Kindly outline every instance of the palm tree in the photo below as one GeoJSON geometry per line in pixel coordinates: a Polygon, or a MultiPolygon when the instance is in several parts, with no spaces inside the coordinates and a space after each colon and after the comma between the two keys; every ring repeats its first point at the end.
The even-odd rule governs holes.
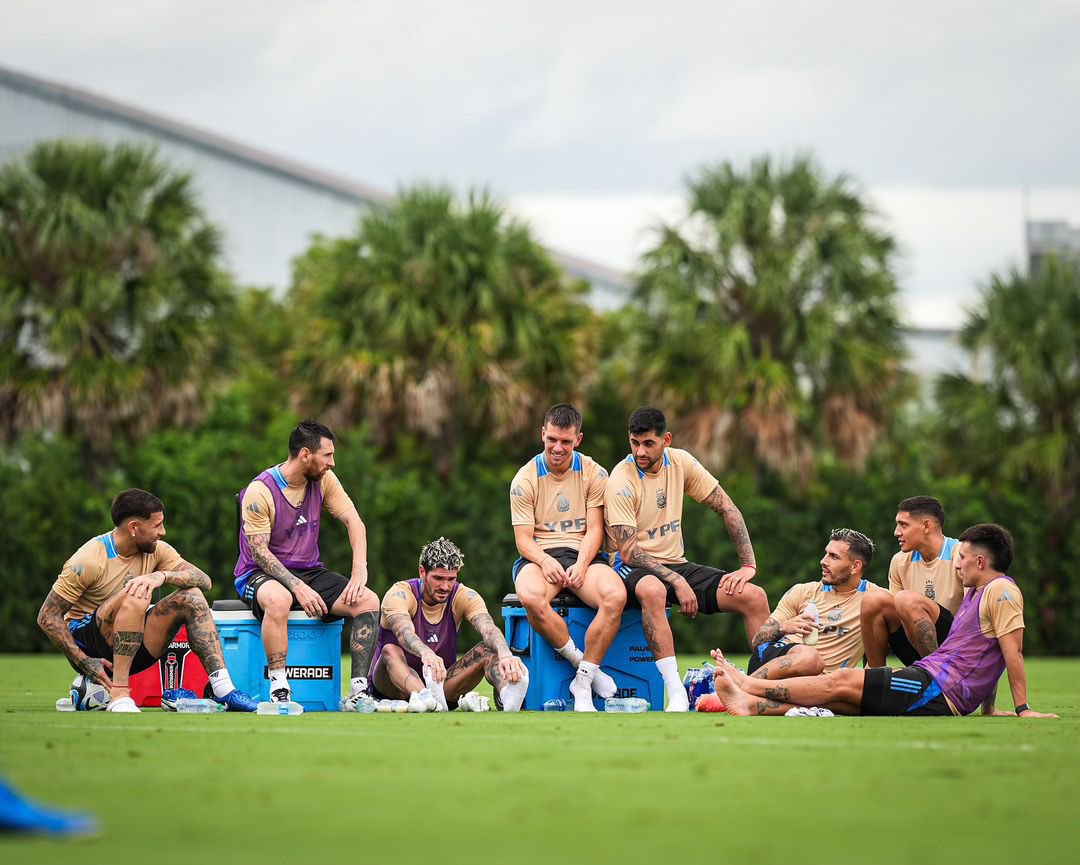
{"type": "Polygon", "coordinates": [[[1070,532],[1075,531],[1075,514],[1080,498],[1080,275],[1072,265],[1050,257],[1032,277],[1014,270],[993,276],[981,292],[981,303],[970,314],[961,334],[961,342],[988,369],[985,378],[960,375],[941,375],[935,388],[939,411],[935,430],[946,461],[976,476],[988,477],[1000,491],[1008,487],[1028,492],[1046,533],[1043,557],[1028,549],[1024,555],[1039,562],[1039,614],[1046,645],[1058,645],[1059,624],[1075,601],[1066,558],[1073,554],[1070,532]]]}
{"type": "Polygon", "coordinates": [[[219,237],[197,205],[189,176],[168,170],[148,149],[124,144],[110,148],[98,143],[56,141],[39,144],[22,160],[0,169],[0,435],[7,441],[28,430],[47,430],[82,441],[87,467],[129,435],[139,436],[163,424],[194,420],[202,406],[205,380],[222,360],[216,331],[231,305],[231,289],[218,270],[219,237]]]}
{"type": "Polygon", "coordinates": [[[412,432],[435,446],[440,473],[447,477],[458,445],[473,436],[508,443],[538,424],[537,412],[549,402],[576,398],[581,394],[595,349],[591,313],[583,301],[584,285],[567,281],[524,225],[508,218],[502,207],[484,192],[471,192],[462,203],[445,187],[421,186],[402,192],[394,206],[365,213],[355,237],[318,241],[297,263],[289,301],[297,316],[298,341],[291,355],[292,375],[304,385],[294,394],[298,408],[339,424],[368,420],[378,443],[391,449],[399,432],[412,432]]]}
{"type": "Polygon", "coordinates": [[[660,225],[656,244],[644,255],[619,363],[628,391],[671,409],[682,442],[715,467],[746,460],[805,483],[823,444],[852,466],[861,467],[886,423],[905,379],[901,366],[903,352],[896,302],[897,288],[892,270],[896,246],[890,236],[874,226],[874,214],[844,175],[828,181],[808,157],[777,167],[767,157],[755,160],[744,173],[728,163],[700,170],[689,182],[688,215],[677,225],[660,225]]]}

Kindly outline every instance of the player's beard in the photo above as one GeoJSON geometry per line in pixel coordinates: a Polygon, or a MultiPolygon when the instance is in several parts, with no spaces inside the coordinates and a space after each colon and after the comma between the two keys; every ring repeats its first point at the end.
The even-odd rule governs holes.
{"type": "Polygon", "coordinates": [[[137,548],[140,553],[149,555],[155,553],[157,541],[156,539],[152,541],[137,543],[137,548]]]}

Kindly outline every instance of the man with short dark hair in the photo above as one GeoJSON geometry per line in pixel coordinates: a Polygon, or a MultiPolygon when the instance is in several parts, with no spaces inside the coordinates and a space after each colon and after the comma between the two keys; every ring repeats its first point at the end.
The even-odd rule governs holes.
{"type": "Polygon", "coordinates": [[[859,665],[863,656],[863,643],[860,625],[860,610],[868,598],[886,591],[863,577],[873,555],[874,545],[867,536],[852,529],[842,528],[832,532],[821,562],[821,580],[792,586],[751,641],[752,650],[747,672],[755,677],[770,680],[818,674],[859,665]],[[816,629],[820,634],[814,646],[803,643],[816,629]],[[808,613],[808,609],[816,610],[818,618],[808,613]]]}
{"type": "Polygon", "coordinates": [[[605,514],[610,548],[618,551],[614,568],[625,581],[628,606],[640,606],[645,637],[665,684],[669,712],[688,711],[688,697],[680,679],[671,629],[666,614],[667,603],[678,603],[683,615],[693,618],[702,613],[734,612],[742,617],[749,642],[769,615],[768,599],[761,588],[749,582],[757,573],[755,554],[741,513],[719,483],[689,452],[670,447],[672,440],[664,414],[654,407],[640,407],[631,414],[627,424],[631,453],[611,471],[606,487],[605,514]],[[684,493],[701,502],[723,518],[742,565],[732,573],[687,561],[683,549],[682,512],[684,493]]]}
{"type": "Polygon", "coordinates": [[[1007,671],[1016,717],[1051,718],[1058,716],[1036,712],[1029,707],[1022,647],[1024,630],[1023,597],[1015,581],[1005,573],[1013,559],[1013,539],[1007,530],[997,524],[978,524],[961,533],[955,565],[966,593],[946,639],[934,653],[901,670],[886,668],[842,669],[828,675],[795,678],[776,683],[747,676],[726,662],[718,649],[712,653],[718,664],[714,677],[715,689],[727,712],[734,715],[778,715],[797,707],[824,707],[837,714],[906,716],[929,715],[967,715],[986,702],[995,689],[1003,671],[1007,671]]]}
{"type": "Polygon", "coordinates": [[[603,507],[607,472],[592,459],[575,450],[582,440],[581,415],[573,405],[559,404],[548,409],[540,432],[544,450],[519,469],[510,485],[511,520],[520,557],[512,567],[516,591],[532,628],[578,671],[570,687],[575,711],[596,711],[591,694],[609,698],[617,692],[614,680],[599,667],[619,628],[626,593],[621,580],[608,565],[607,555],[601,552],[604,536],[603,507]],[[586,633],[584,654],[573,642],[565,622],[549,604],[562,589],[569,589],[597,612],[586,633]]]}
{"type": "MultiPolygon", "coordinates": [[[[210,578],[196,566],[184,560],[172,546],[160,539],[165,536],[163,505],[158,497],[139,488],[118,492],[110,506],[114,529],[87,542],[67,561],[38,613],[37,623],[77,671],[110,690],[109,712],[140,712],[130,694],[130,675],[152,666],[163,655],[181,626],[187,626],[188,643],[207,671],[215,700],[231,711],[252,712],[257,708],[251,697],[235,688],[224,662],[219,637],[203,593],[211,588],[210,578]],[[152,593],[166,583],[178,589],[152,605],[152,593]]],[[[174,708],[168,695],[163,695],[163,708],[174,708]]]]}
{"type": "Polygon", "coordinates": [[[862,629],[868,667],[883,666],[889,650],[906,665],[935,651],[948,634],[955,612],[963,599],[963,588],[957,576],[954,558],[958,553],[958,540],[944,536],[945,512],[940,502],[931,496],[921,495],[905,499],[898,504],[894,534],[901,549],[892,557],[889,569],[889,593],[866,598],[862,608],[862,629]]]}
{"type": "Polygon", "coordinates": [[[497,704],[506,712],[518,712],[526,696],[529,679],[525,665],[512,654],[501,630],[496,626],[479,594],[456,580],[465,560],[458,546],[442,536],[422,547],[418,565],[418,578],[397,582],[388,590],[382,602],[380,624],[370,674],[372,693],[379,698],[408,700],[409,712],[447,711],[458,705],[472,711],[483,711],[485,699],[471,690],[485,677],[492,685],[497,704]],[[458,634],[462,620],[471,623],[483,640],[457,658],[458,634]]]}
{"type": "Polygon", "coordinates": [[[240,555],[234,572],[237,593],[262,623],[262,641],[266,652],[271,702],[291,701],[291,688],[287,679],[288,616],[291,609],[302,609],[310,617],[329,622],[345,617],[352,617],[350,640],[352,676],[346,707],[352,709],[368,689],[367,675],[374,643],[378,598],[368,587],[366,526],[333,471],[336,438],[327,426],[309,419],[300,423],[289,436],[289,460],[261,472],[243,491],[242,508],[243,520],[239,538],[240,555]],[[318,547],[321,514],[324,509],[346,526],[353,554],[350,578],[324,567],[318,547]]]}

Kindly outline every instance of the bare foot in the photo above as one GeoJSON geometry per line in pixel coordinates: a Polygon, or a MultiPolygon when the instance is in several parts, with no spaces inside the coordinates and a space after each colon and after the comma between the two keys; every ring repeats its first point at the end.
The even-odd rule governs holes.
{"type": "MultiPolygon", "coordinates": [[[[751,698],[739,688],[737,684],[727,675],[729,668],[722,665],[716,667],[713,675],[716,694],[721,701],[727,713],[731,715],[749,715],[753,714],[751,707],[751,698]]],[[[722,653],[718,659],[723,660],[722,653]]]]}
{"type": "Polygon", "coordinates": [[[724,669],[727,673],[740,688],[743,688],[743,683],[748,677],[723,655],[722,651],[718,647],[710,653],[717,665],[717,669],[724,669]]]}

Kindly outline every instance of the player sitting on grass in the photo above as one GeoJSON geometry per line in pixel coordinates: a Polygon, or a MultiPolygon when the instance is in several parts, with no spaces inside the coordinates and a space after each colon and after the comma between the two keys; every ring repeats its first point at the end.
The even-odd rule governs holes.
{"type": "Polygon", "coordinates": [[[528,688],[528,673],[521,661],[513,656],[500,629],[495,625],[480,594],[456,581],[463,564],[463,554],[450,540],[441,537],[422,547],[419,560],[419,577],[393,584],[382,600],[380,622],[369,679],[371,692],[378,698],[408,700],[410,712],[446,711],[486,676],[505,712],[519,711],[528,688]],[[479,632],[482,641],[457,659],[458,630],[465,619],[479,632]]]}
{"type": "Polygon", "coordinates": [[[853,529],[841,528],[833,531],[821,562],[821,580],[798,584],[790,588],[752,640],[752,652],[747,672],[757,678],[776,679],[819,674],[857,665],[864,654],[859,612],[865,599],[879,593],[887,594],[884,589],[864,579],[863,575],[873,556],[874,546],[868,537],[853,529]],[[803,643],[817,628],[820,638],[814,647],[803,643]],[[817,608],[820,624],[806,610],[811,602],[817,608]]]}
{"type": "Polygon", "coordinates": [[[947,637],[937,651],[905,668],[842,669],[828,675],[793,678],[776,683],[747,676],[725,662],[719,649],[712,653],[718,664],[714,675],[715,691],[730,715],[781,715],[796,706],[819,706],[844,715],[968,715],[981,705],[996,686],[1003,670],[1007,670],[1016,716],[1035,718],[1058,717],[1033,711],[1027,704],[1026,675],[1022,651],[1024,623],[1022,595],[1014,580],[1005,573],[1013,560],[1013,540],[1008,531],[996,524],[977,524],[961,534],[956,566],[966,592],[947,637]]]}
{"type": "Polygon", "coordinates": [[[254,712],[258,706],[249,695],[235,688],[223,661],[220,639],[203,593],[211,588],[210,578],[166,543],[162,500],[144,490],[130,489],[117,494],[110,509],[115,529],[86,542],[66,563],[39,611],[37,622],[56,647],[66,655],[72,667],[110,690],[109,712],[140,712],[130,695],[129,676],[153,665],[163,654],[181,626],[186,625],[190,647],[208,672],[215,700],[231,711],[254,712]],[[152,593],[167,583],[178,589],[151,606],[152,593]]]}

